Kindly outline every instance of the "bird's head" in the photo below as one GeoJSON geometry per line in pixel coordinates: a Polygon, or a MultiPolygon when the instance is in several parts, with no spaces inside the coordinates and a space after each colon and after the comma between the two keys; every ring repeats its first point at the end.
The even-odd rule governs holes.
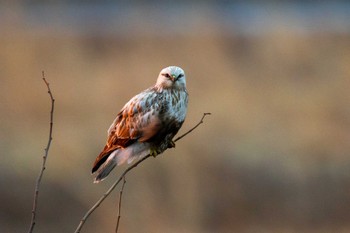
{"type": "Polygon", "coordinates": [[[186,88],[186,77],[184,71],[184,70],[179,67],[175,66],[170,66],[161,70],[157,80],[156,86],[164,88],[174,88],[179,89],[186,88]]]}

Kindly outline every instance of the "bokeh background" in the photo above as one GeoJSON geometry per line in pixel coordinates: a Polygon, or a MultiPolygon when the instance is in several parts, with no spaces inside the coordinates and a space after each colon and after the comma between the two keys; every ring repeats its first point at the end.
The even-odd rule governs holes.
{"type": "MultiPolygon", "coordinates": [[[[350,91],[350,3],[344,1],[171,1],[44,1],[1,1],[0,7],[0,232],[25,232],[29,227],[35,181],[39,172],[48,136],[50,100],[40,74],[44,70],[56,100],[53,140],[41,188],[35,232],[73,232],[84,214],[110,186],[126,166],[115,169],[106,181],[97,185],[92,183],[91,165],[105,143],[107,129],[120,109],[133,95],[154,84],[160,70],[167,65],[180,65],[186,72],[190,99],[188,116],[180,134],[197,124],[204,111],[212,113],[198,129],[177,143],[177,147],[156,158],[147,160],[128,175],[123,197],[120,232],[244,232],[350,232],[350,91]]],[[[117,218],[117,203],[119,192],[118,187],[88,220],[82,232],[114,232],[117,218]]]]}

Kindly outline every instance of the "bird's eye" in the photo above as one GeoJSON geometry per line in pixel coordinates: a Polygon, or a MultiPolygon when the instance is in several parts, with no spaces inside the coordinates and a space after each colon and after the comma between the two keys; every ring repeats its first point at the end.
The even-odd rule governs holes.
{"type": "Polygon", "coordinates": [[[163,76],[167,77],[165,78],[170,78],[170,75],[168,73],[164,73],[163,76]]]}
{"type": "Polygon", "coordinates": [[[179,74],[178,77],[178,79],[183,77],[184,75],[183,74],[179,74]]]}

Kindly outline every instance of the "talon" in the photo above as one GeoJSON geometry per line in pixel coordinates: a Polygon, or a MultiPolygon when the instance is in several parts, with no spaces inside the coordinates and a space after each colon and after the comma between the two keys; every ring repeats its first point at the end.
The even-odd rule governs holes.
{"type": "Polygon", "coordinates": [[[151,148],[150,151],[150,155],[154,157],[155,158],[158,154],[157,150],[153,148],[151,148]]]}
{"type": "Polygon", "coordinates": [[[150,155],[154,157],[155,157],[163,152],[161,150],[160,148],[151,148],[150,151],[150,155]]]}

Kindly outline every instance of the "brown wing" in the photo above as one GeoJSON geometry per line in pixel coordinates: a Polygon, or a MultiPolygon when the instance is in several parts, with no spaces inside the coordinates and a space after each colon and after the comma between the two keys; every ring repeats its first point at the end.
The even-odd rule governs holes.
{"type": "Polygon", "coordinates": [[[157,94],[153,92],[149,89],[132,98],[124,107],[113,122],[108,131],[108,136],[106,145],[100,154],[96,159],[93,166],[92,173],[94,173],[106,160],[113,151],[120,148],[125,148],[138,141],[140,142],[144,142],[152,138],[158,132],[161,127],[161,122],[159,118],[160,105],[156,102],[157,98],[157,94]]]}

